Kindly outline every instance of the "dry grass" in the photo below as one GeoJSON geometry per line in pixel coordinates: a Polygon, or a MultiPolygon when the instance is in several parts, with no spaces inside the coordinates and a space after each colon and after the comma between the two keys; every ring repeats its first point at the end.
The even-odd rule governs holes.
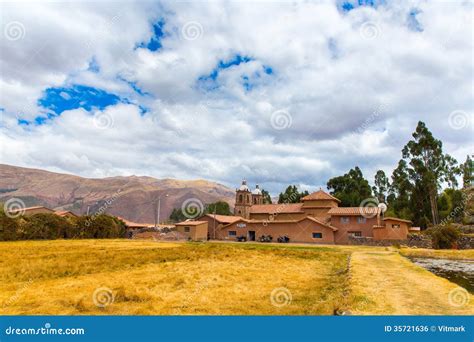
{"type": "Polygon", "coordinates": [[[402,248],[400,251],[401,254],[408,257],[421,257],[438,258],[442,258],[464,260],[474,260],[474,249],[462,250],[440,250],[424,249],[402,248]]]}
{"type": "Polygon", "coordinates": [[[351,257],[351,288],[353,300],[352,307],[355,314],[371,314],[378,315],[382,314],[411,315],[472,315],[474,311],[474,298],[465,291],[451,292],[461,290],[458,286],[443,278],[439,277],[424,269],[415,265],[395,251],[375,251],[373,252],[354,252],[351,257]],[[458,296],[464,296],[466,302],[459,306],[452,305],[464,303],[458,296]]]}
{"type": "Polygon", "coordinates": [[[278,248],[259,245],[190,244],[160,243],[146,241],[92,240],[75,240],[77,241],[15,242],[0,244],[0,313],[8,314],[166,314],[332,314],[334,310],[344,307],[344,290],[347,285],[344,270],[347,266],[347,253],[326,248],[278,248]],[[103,308],[97,307],[93,300],[93,292],[100,287],[110,288],[114,297],[113,303],[103,308]],[[292,296],[291,303],[280,307],[272,305],[270,295],[275,288],[286,288],[292,296]]]}
{"type": "MultiPolygon", "coordinates": [[[[356,314],[469,314],[474,312],[472,298],[470,303],[461,307],[453,307],[448,300],[448,294],[456,285],[415,265],[400,255],[398,250],[384,247],[283,245],[277,244],[184,243],[120,240],[57,240],[51,241],[3,242],[0,246],[0,314],[98,315],[102,314],[157,315],[233,314],[254,315],[264,314],[279,315],[307,314],[330,315],[336,310],[348,310],[356,314]],[[104,307],[98,307],[93,299],[95,290],[109,288],[114,300],[104,307]],[[272,305],[271,294],[276,289],[283,289],[279,293],[285,306],[272,305]],[[351,270],[347,272],[349,255],[351,259],[351,270]],[[286,301],[291,294],[291,301],[286,301]]],[[[469,256],[471,252],[449,251],[453,255],[469,256]]],[[[98,296],[98,302],[112,298],[98,296]]],[[[420,254],[424,250],[412,250],[420,254]]]]}

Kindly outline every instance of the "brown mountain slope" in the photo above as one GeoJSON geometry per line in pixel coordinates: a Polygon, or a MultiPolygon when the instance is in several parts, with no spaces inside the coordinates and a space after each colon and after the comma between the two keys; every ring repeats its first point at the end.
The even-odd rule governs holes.
{"type": "Polygon", "coordinates": [[[204,204],[222,200],[227,201],[232,207],[234,203],[234,194],[233,190],[220,184],[203,180],[195,180],[187,181],[171,179],[157,179],[150,177],[127,176],[111,177],[99,179],[84,178],[77,176],[0,164],[0,203],[12,197],[19,198],[25,202],[26,206],[43,205],[54,209],[59,208],[72,211],[79,214],[86,214],[88,206],[90,214],[102,207],[107,207],[106,212],[123,217],[131,221],[153,223],[156,212],[157,197],[161,196],[161,203],[160,220],[162,221],[168,218],[173,208],[179,208],[186,199],[197,198],[204,204]]]}

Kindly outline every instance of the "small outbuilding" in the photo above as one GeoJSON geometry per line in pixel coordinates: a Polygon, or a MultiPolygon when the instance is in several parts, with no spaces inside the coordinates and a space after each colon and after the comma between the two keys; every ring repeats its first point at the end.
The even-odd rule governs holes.
{"type": "Polygon", "coordinates": [[[198,241],[203,241],[208,239],[208,221],[183,221],[185,222],[175,223],[176,231],[186,236],[189,240],[198,241]]]}

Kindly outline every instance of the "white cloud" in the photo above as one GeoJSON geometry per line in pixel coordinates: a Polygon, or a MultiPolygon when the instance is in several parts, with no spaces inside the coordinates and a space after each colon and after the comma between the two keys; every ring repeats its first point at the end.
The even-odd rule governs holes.
{"type": "Polygon", "coordinates": [[[420,119],[444,142],[445,150],[461,160],[472,150],[472,122],[461,130],[452,129],[448,123],[449,114],[457,110],[472,116],[472,5],[468,3],[427,2],[391,3],[373,8],[363,6],[343,14],[333,2],[218,2],[68,3],[2,4],[4,23],[19,22],[24,26],[23,38],[13,40],[3,34],[0,44],[1,54],[0,107],[4,109],[0,132],[1,162],[95,176],[136,173],[159,177],[208,178],[234,186],[242,176],[275,190],[290,182],[312,186],[324,185],[329,177],[341,174],[357,164],[370,179],[377,169],[395,167],[401,150],[420,119]],[[79,109],[68,111],[40,126],[18,126],[17,119],[31,120],[45,110],[36,103],[48,87],[67,87],[75,84],[87,85],[127,98],[130,103],[119,103],[102,111],[79,109]],[[216,81],[219,87],[207,92],[198,86],[198,77],[210,74],[220,61],[230,61],[236,54],[251,57],[252,61],[220,71],[216,81]],[[152,25],[164,18],[162,48],[153,52],[136,46],[151,40],[152,25]],[[291,127],[276,131],[271,124],[272,112],[285,109],[291,116],[291,127]],[[183,25],[196,21],[202,28],[201,36],[193,40],[186,39],[182,31],[183,25]],[[423,31],[411,31],[407,24],[408,14],[414,7],[420,10],[416,17],[423,31]],[[96,113],[113,119],[113,125],[102,130],[93,119],[96,113]],[[138,95],[124,80],[135,83],[147,96],[138,95]],[[100,72],[91,72],[88,68],[92,58],[99,64],[100,72]],[[246,75],[253,86],[249,92],[242,86],[246,75]],[[272,75],[264,74],[263,66],[272,67],[272,75]],[[137,105],[149,110],[143,115],[137,105]]]}

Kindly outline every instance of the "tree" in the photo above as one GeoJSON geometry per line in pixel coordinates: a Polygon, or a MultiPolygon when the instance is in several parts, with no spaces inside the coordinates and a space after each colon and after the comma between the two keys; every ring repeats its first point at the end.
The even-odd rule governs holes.
{"type": "Polygon", "coordinates": [[[438,200],[438,207],[440,215],[441,222],[454,222],[461,223],[464,215],[465,205],[464,193],[460,190],[448,188],[443,191],[438,200]]]}
{"type": "Polygon", "coordinates": [[[461,234],[459,229],[451,225],[442,225],[440,226],[432,227],[425,232],[432,238],[433,248],[438,249],[450,249],[454,247],[457,241],[461,234]]]}
{"type": "Polygon", "coordinates": [[[414,188],[410,180],[408,172],[408,167],[406,161],[402,159],[398,163],[397,167],[393,172],[391,177],[392,181],[387,200],[390,213],[401,218],[413,220],[413,216],[410,203],[412,194],[414,190],[414,188]]]}
{"type": "Polygon", "coordinates": [[[270,195],[269,192],[263,189],[262,188],[263,204],[272,204],[272,200],[270,195]]]}
{"type": "Polygon", "coordinates": [[[105,214],[99,214],[101,215],[82,216],[77,219],[75,235],[72,237],[79,238],[95,238],[99,239],[110,238],[121,238],[125,237],[126,229],[125,223],[116,217],[105,214]]]}
{"type": "Polygon", "coordinates": [[[73,225],[65,218],[55,214],[45,213],[40,213],[24,218],[24,222],[21,227],[21,239],[31,240],[52,239],[57,239],[66,238],[69,231],[73,229],[73,225]]]}
{"type": "Polygon", "coordinates": [[[227,202],[223,201],[216,201],[218,202],[207,204],[205,205],[204,214],[215,214],[213,213],[220,215],[232,215],[229,204],[227,202]]]}
{"type": "Polygon", "coordinates": [[[384,171],[382,170],[378,170],[375,175],[374,184],[375,184],[372,188],[375,197],[381,202],[385,203],[386,201],[390,185],[389,181],[384,171]]]}
{"type": "Polygon", "coordinates": [[[448,155],[443,153],[442,148],[442,141],[435,139],[424,123],[419,121],[415,131],[412,135],[413,139],[406,144],[402,151],[403,158],[408,161],[410,168],[407,169],[411,179],[419,190],[427,194],[430,206],[432,224],[438,224],[439,218],[437,203],[437,192],[442,182],[447,182],[454,186],[454,176],[457,172],[455,159],[448,155]]]}
{"type": "Polygon", "coordinates": [[[279,194],[279,198],[278,203],[299,203],[302,197],[309,195],[308,191],[299,192],[297,186],[295,185],[291,185],[286,188],[285,192],[279,194]]]}
{"type": "Polygon", "coordinates": [[[181,222],[187,220],[185,219],[189,219],[183,213],[181,208],[174,208],[171,213],[169,219],[172,222],[181,222]]]}
{"type": "Polygon", "coordinates": [[[331,194],[341,200],[341,206],[349,206],[354,207],[360,205],[362,201],[372,196],[372,191],[368,181],[363,176],[362,172],[358,166],[342,176],[332,178],[328,181],[327,186],[331,194]]]}
{"type": "Polygon", "coordinates": [[[467,188],[471,186],[474,180],[474,164],[472,159],[468,155],[465,162],[461,165],[461,169],[463,178],[463,188],[467,188]]]}
{"type": "Polygon", "coordinates": [[[17,232],[19,227],[18,222],[17,220],[6,215],[3,210],[3,205],[1,206],[0,215],[0,241],[12,241],[17,239],[17,232]]]}

